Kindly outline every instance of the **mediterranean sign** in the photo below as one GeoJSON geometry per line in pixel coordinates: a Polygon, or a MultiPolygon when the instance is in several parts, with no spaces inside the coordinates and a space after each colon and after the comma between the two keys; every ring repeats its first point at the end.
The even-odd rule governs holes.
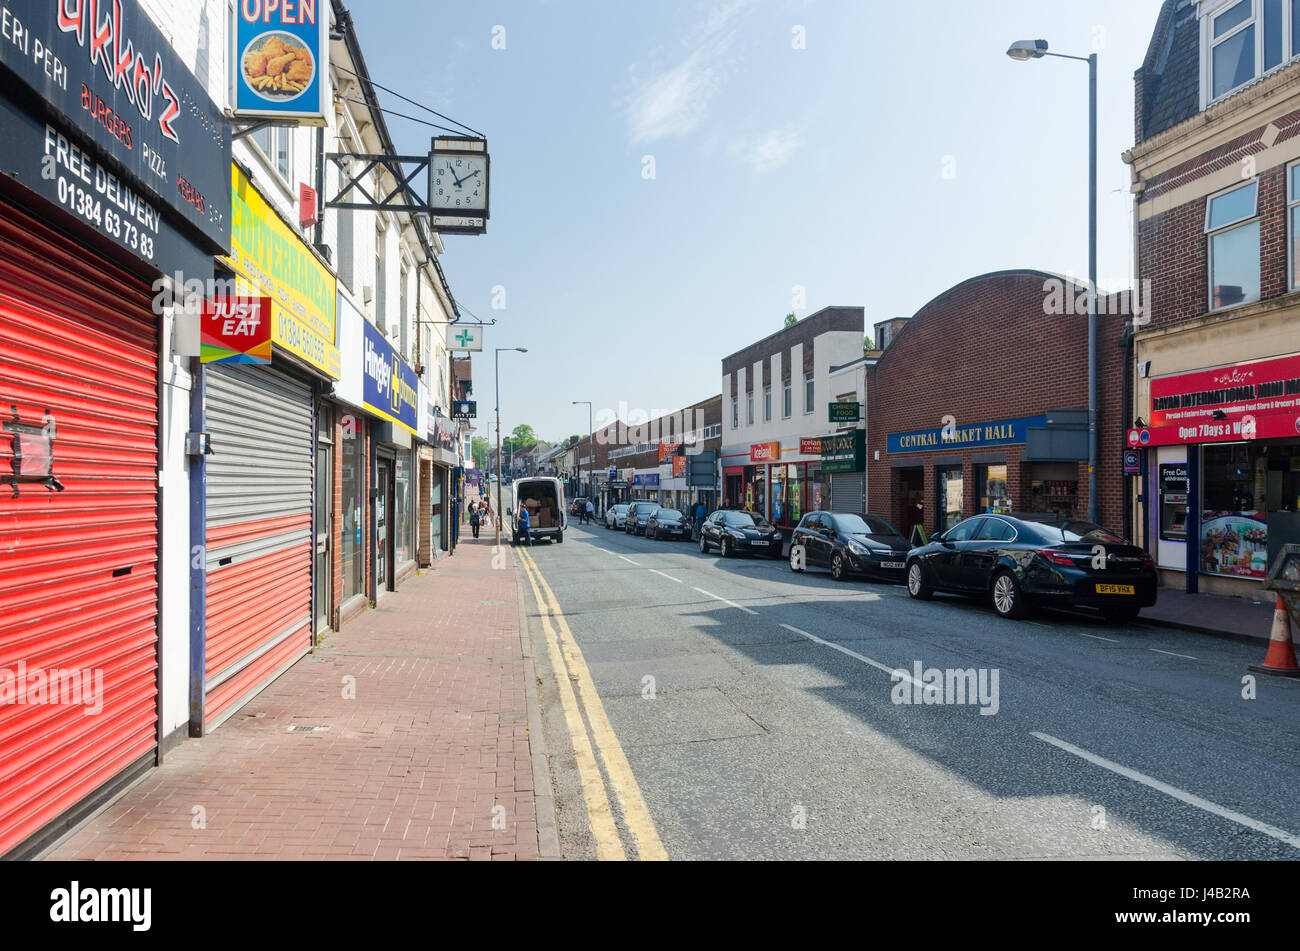
{"type": "Polygon", "coordinates": [[[231,64],[234,111],[237,116],[296,120],[301,125],[325,125],[328,85],[324,80],[329,71],[328,4],[317,0],[235,0],[235,57],[231,64]]]}
{"type": "MultiPolygon", "coordinates": [[[[157,220],[160,208],[194,231],[208,249],[224,251],[229,241],[226,171],[231,160],[231,130],[217,105],[135,0],[10,0],[0,5],[0,63],[70,125],[68,130],[53,122],[41,177],[23,176],[25,186],[48,196],[145,261],[156,261],[144,236],[154,245],[166,237],[157,220]]],[[[0,84],[17,110],[18,91],[0,70],[0,84]]]]}
{"type": "Polygon", "coordinates": [[[226,262],[239,277],[237,284],[240,296],[266,296],[272,299],[274,343],[335,380],[341,379],[341,358],[336,342],[336,279],[311,250],[279,216],[238,166],[233,166],[231,254],[226,262]]]}
{"type": "MultiPolygon", "coordinates": [[[[388,341],[370,322],[366,320],[363,327],[363,407],[381,418],[403,427],[411,434],[424,438],[419,432],[419,379],[388,341]]],[[[436,423],[433,430],[436,434],[436,423]]]]}
{"type": "Polygon", "coordinates": [[[866,433],[862,430],[854,430],[850,432],[823,437],[821,441],[822,464],[821,468],[824,473],[848,473],[866,471],[866,433]]]}
{"type": "Polygon", "coordinates": [[[1300,356],[1290,356],[1231,367],[1159,378],[1151,382],[1151,426],[1129,431],[1128,445],[1135,448],[1150,446],[1292,437],[1300,435],[1300,356]]]}
{"type": "Polygon", "coordinates": [[[857,401],[850,402],[833,402],[829,404],[829,423],[855,423],[860,421],[861,406],[857,401]]]}
{"type": "Polygon", "coordinates": [[[205,302],[201,316],[201,362],[205,364],[217,363],[259,364],[272,364],[272,304],[269,298],[227,298],[205,302]]]}
{"type": "Polygon", "coordinates": [[[1029,429],[1047,427],[1047,416],[1004,420],[967,425],[954,425],[904,433],[890,434],[887,438],[887,451],[891,454],[908,453],[1022,444],[1026,442],[1029,429]]]}
{"type": "Polygon", "coordinates": [[[481,352],[483,348],[482,328],[470,325],[461,325],[451,324],[446,329],[446,350],[454,352],[481,352]]]}

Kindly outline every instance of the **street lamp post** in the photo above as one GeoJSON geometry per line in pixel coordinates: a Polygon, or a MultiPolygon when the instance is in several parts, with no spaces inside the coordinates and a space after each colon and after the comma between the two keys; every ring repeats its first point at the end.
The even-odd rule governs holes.
{"type": "MultiPolygon", "coordinates": [[[[589,439],[588,448],[590,460],[588,464],[588,476],[589,484],[594,490],[594,480],[592,477],[592,466],[594,463],[594,446],[592,445],[594,432],[593,421],[593,401],[572,401],[572,405],[587,405],[589,409],[589,439]]],[[[582,481],[581,477],[582,475],[581,460],[579,456],[578,463],[579,494],[581,495],[582,481]]]]}
{"type": "Polygon", "coordinates": [[[499,371],[499,356],[501,352],[514,352],[527,353],[527,348],[497,348],[495,352],[496,428],[497,454],[497,500],[498,504],[495,522],[496,526],[496,546],[500,549],[501,541],[501,526],[504,515],[502,507],[502,473],[501,456],[502,452],[500,418],[499,371]]]}
{"type": "Polygon", "coordinates": [[[1088,344],[1089,488],[1088,520],[1094,523],[1098,521],[1097,479],[1098,459],[1097,405],[1098,393],[1097,338],[1098,333],[1097,302],[1097,76],[1098,55],[1094,53],[1085,58],[1049,52],[1049,43],[1044,40],[1027,40],[1014,43],[1006,52],[1009,57],[1021,62],[1048,56],[1089,63],[1090,126],[1089,133],[1089,281],[1088,344]]]}

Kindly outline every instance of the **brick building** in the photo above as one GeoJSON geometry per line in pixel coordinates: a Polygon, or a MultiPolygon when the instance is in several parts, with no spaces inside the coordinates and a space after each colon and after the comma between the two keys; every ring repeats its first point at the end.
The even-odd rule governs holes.
{"type": "MultiPolygon", "coordinates": [[[[960,519],[984,511],[1063,511],[1085,518],[1088,509],[1087,426],[1087,320],[1086,313],[1047,313],[1055,299],[1077,300],[1084,288],[1038,270],[996,272],[973,278],[940,294],[905,323],[893,321],[880,357],[867,374],[867,429],[868,511],[891,520],[907,537],[918,524],[928,533],[946,529],[960,519]]],[[[1123,448],[1122,351],[1117,347],[1126,319],[1102,314],[1099,319],[1099,517],[1106,526],[1120,526],[1123,518],[1122,452],[1123,448]]],[[[1114,310],[1107,298],[1100,310],[1114,310]]]]}
{"type": "Polygon", "coordinates": [[[1225,594],[1255,594],[1278,545],[1300,539],[1300,304],[1295,244],[1300,212],[1300,5],[1274,0],[1167,0],[1160,13],[1145,61],[1135,76],[1135,146],[1123,157],[1131,167],[1136,206],[1138,278],[1149,290],[1149,323],[1139,328],[1134,341],[1135,398],[1130,443],[1145,456],[1141,501],[1134,499],[1134,518],[1168,585],[1225,594]]]}
{"type": "Polygon", "coordinates": [[[682,509],[702,498],[711,511],[718,506],[717,478],[708,486],[690,485],[687,471],[690,458],[701,452],[720,452],[722,430],[722,396],[717,395],[638,425],[615,424],[596,434],[604,452],[606,478],[598,483],[598,493],[602,501],[602,510],[611,504],[636,500],[647,500],[682,509]],[[679,446],[686,447],[681,455],[676,451],[679,446]]]}

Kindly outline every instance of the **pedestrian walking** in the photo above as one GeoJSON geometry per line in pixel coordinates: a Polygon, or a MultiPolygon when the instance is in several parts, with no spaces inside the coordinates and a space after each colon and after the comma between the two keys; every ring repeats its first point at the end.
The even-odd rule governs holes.
{"type": "Polygon", "coordinates": [[[589,499],[585,502],[584,512],[584,516],[588,524],[593,524],[595,519],[595,508],[593,502],[589,499]]]}
{"type": "Polygon", "coordinates": [[[481,523],[481,513],[477,503],[471,503],[470,507],[469,516],[473,536],[474,540],[479,538],[481,523]]]}

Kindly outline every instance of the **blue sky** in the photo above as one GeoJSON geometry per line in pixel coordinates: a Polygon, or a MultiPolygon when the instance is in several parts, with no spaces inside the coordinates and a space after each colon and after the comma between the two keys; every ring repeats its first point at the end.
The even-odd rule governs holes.
{"type": "MultiPolygon", "coordinates": [[[[720,392],[720,358],[780,328],[792,308],[802,317],[827,305],[863,305],[868,323],[911,314],[949,286],[987,271],[1023,266],[1083,276],[1087,265],[1087,64],[1051,59],[1018,64],[1003,54],[1014,39],[1047,38],[1057,53],[1100,53],[1100,284],[1108,290],[1131,281],[1131,201],[1121,153],[1133,143],[1133,73],[1143,59],[1159,10],[1159,0],[1011,0],[887,3],[874,0],[476,0],[459,4],[413,0],[353,0],[352,11],[373,79],[484,132],[492,152],[492,217],[485,237],[447,236],[444,267],[456,297],[482,319],[497,318],[474,372],[482,435],[491,431],[494,347],[528,347],[528,355],[501,354],[502,432],[526,421],[548,440],[587,430],[586,409],[569,403],[589,399],[600,409],[673,410],[720,392]],[[492,48],[495,27],[504,27],[505,50],[492,48]],[[493,309],[496,287],[505,288],[505,309],[493,309]],[[805,288],[806,304],[792,306],[795,287],[805,288]],[[646,156],[654,159],[654,178],[644,177],[646,156]],[[793,48],[800,27],[807,48],[793,48]]],[[[399,150],[424,153],[433,130],[390,116],[399,150]]],[[[385,96],[384,105],[410,114],[413,107],[385,96]]]]}

